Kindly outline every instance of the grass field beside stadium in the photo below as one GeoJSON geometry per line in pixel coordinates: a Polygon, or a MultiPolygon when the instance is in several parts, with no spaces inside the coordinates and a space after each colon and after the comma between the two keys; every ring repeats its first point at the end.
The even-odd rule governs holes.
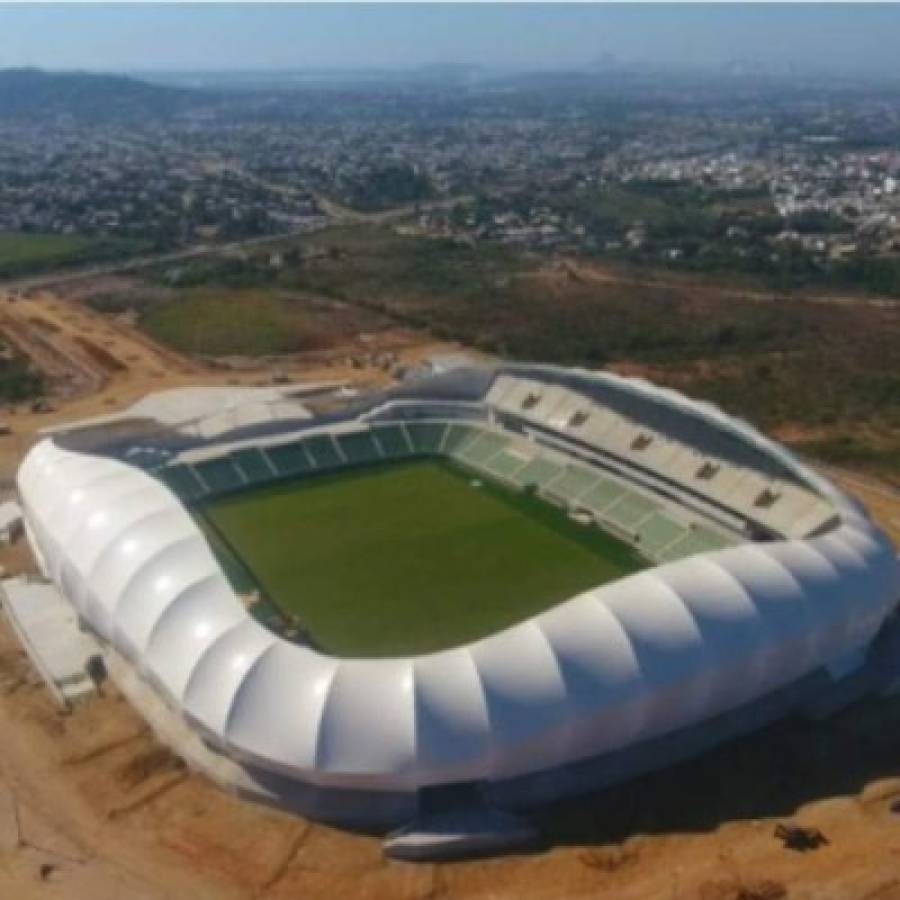
{"type": "Polygon", "coordinates": [[[186,353],[215,356],[234,355],[262,356],[316,349],[328,345],[328,339],[296,304],[292,305],[275,294],[259,290],[248,290],[196,288],[182,291],[171,301],[150,306],[142,316],[141,325],[155,339],[186,353]]]}
{"type": "Polygon", "coordinates": [[[93,237],[47,233],[32,233],[0,231],[0,277],[16,277],[34,272],[42,272],[69,265],[119,258],[130,253],[138,253],[145,249],[142,243],[134,240],[93,237]]]}
{"type": "Polygon", "coordinates": [[[486,482],[476,487],[471,475],[444,461],[424,460],[318,475],[223,497],[206,504],[199,512],[208,525],[252,575],[265,596],[286,613],[296,615],[319,649],[336,655],[370,657],[426,653],[469,642],[530,617],[580,591],[637,570],[645,565],[631,548],[598,529],[579,525],[543,501],[486,482]]]}
{"type": "Polygon", "coordinates": [[[13,232],[3,231],[0,235],[0,268],[10,265],[51,264],[68,261],[89,248],[91,243],[88,238],[66,235],[13,232]]]}

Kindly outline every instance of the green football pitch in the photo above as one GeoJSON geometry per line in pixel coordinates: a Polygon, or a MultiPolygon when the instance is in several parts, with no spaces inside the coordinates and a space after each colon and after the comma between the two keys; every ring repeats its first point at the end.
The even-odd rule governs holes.
{"type": "Polygon", "coordinates": [[[214,499],[198,511],[219,554],[233,554],[267,600],[297,618],[318,648],[334,655],[372,657],[427,653],[469,642],[523,620],[583,590],[640,569],[645,565],[631,548],[598,529],[573,523],[564,513],[537,498],[474,479],[472,475],[444,461],[424,460],[349,470],[291,481],[214,499]]]}

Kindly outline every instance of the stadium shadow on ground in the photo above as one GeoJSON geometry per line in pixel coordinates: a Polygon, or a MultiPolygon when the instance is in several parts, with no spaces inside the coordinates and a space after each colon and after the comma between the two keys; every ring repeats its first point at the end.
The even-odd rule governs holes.
{"type": "MultiPolygon", "coordinates": [[[[777,722],[760,731],[734,739],[691,759],[599,791],[529,810],[524,814],[539,827],[541,838],[537,853],[552,846],[580,846],[615,845],[639,835],[710,833],[728,822],[793,818],[803,805],[817,801],[857,795],[870,783],[900,777],[900,696],[888,699],[862,701],[829,720],[813,721],[798,717],[777,722]]],[[[383,836],[384,827],[342,824],[343,829],[360,835],[383,836]]],[[[896,794],[889,792],[880,798],[889,804],[900,797],[900,784],[896,794]]],[[[263,783],[267,773],[257,771],[263,783]]],[[[761,825],[768,831],[771,823],[761,825]]],[[[609,865],[616,866],[616,856],[609,865]]]]}
{"type": "Polygon", "coordinates": [[[831,719],[812,721],[799,717],[783,720],[753,734],[730,741],[689,760],[598,792],[548,806],[533,812],[533,818],[551,845],[616,844],[636,835],[708,832],[732,821],[793,817],[808,802],[858,794],[868,783],[900,776],[900,697],[859,702],[831,719]]]}

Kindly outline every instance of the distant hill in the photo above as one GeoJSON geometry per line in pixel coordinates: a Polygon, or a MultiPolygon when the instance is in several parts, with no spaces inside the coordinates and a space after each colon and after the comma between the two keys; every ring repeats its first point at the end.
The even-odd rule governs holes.
{"type": "Polygon", "coordinates": [[[192,105],[198,97],[193,92],[178,88],[151,84],[130,77],[73,72],[49,72],[32,68],[0,69],[0,119],[40,119],[67,115],[80,120],[107,120],[170,116],[192,105]]]}

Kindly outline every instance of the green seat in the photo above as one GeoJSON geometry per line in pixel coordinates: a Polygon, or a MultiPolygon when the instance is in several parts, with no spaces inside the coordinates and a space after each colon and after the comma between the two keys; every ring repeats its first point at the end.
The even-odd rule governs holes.
{"type": "Polygon", "coordinates": [[[527,460],[520,456],[515,454],[507,449],[505,449],[496,455],[487,463],[486,468],[494,474],[503,478],[510,478],[520,469],[526,465],[527,460]]]}
{"type": "Polygon", "coordinates": [[[627,488],[609,479],[603,479],[591,488],[578,501],[583,505],[598,513],[619,500],[627,492],[627,488]]]}
{"type": "Polygon", "coordinates": [[[547,488],[551,493],[568,501],[574,500],[584,493],[599,480],[599,476],[588,468],[581,466],[573,465],[567,467],[561,476],[555,479],[547,488]]]}
{"type": "Polygon", "coordinates": [[[256,483],[272,479],[274,475],[272,469],[267,463],[261,452],[255,447],[234,452],[231,457],[250,483],[256,483]]]}
{"type": "Polygon", "coordinates": [[[683,538],[665,549],[660,558],[665,561],[671,561],[691,556],[697,554],[721,549],[732,544],[729,540],[716,532],[701,526],[688,529],[683,538]]]}
{"type": "Polygon", "coordinates": [[[670,544],[685,534],[686,528],[682,525],[660,512],[654,514],[640,526],[639,535],[639,545],[646,554],[654,557],[670,544]]]}
{"type": "Polygon", "coordinates": [[[411,453],[411,449],[401,427],[397,425],[384,425],[380,426],[373,426],[372,432],[384,455],[388,458],[407,456],[411,453]]]}
{"type": "Polygon", "coordinates": [[[507,437],[490,432],[482,432],[478,439],[466,445],[459,454],[462,459],[476,465],[483,465],[502,450],[509,445],[510,441],[507,437]]]}
{"type": "Polygon", "coordinates": [[[344,464],[332,439],[329,435],[316,435],[305,439],[304,447],[313,460],[318,469],[327,469],[339,467],[344,464]]]}
{"type": "Polygon", "coordinates": [[[416,453],[427,454],[435,454],[440,452],[444,435],[447,427],[444,423],[421,422],[409,422],[404,426],[416,453]]]}
{"type": "Polygon", "coordinates": [[[314,467],[303,449],[302,442],[292,443],[268,447],[263,451],[280,475],[289,476],[306,473],[314,467]]]}
{"type": "Polygon", "coordinates": [[[163,468],[157,473],[157,477],[162,481],[181,499],[187,501],[196,499],[206,494],[206,490],[197,478],[190,466],[182,464],[175,464],[163,468]]]}
{"type": "Polygon", "coordinates": [[[695,526],[693,533],[696,539],[704,545],[705,550],[709,551],[721,549],[733,545],[734,542],[724,535],[711,529],[701,526],[695,526]]]}
{"type": "Polygon", "coordinates": [[[633,492],[628,492],[612,506],[607,508],[603,512],[603,516],[615,525],[628,532],[633,532],[640,521],[648,516],[658,508],[657,504],[641,495],[633,492]]]}
{"type": "Polygon", "coordinates": [[[208,487],[211,493],[220,493],[235,490],[244,486],[245,482],[229,457],[225,457],[203,461],[193,464],[194,470],[208,487]]]}
{"type": "Polygon", "coordinates": [[[348,434],[342,434],[336,437],[341,450],[349,463],[354,464],[364,464],[379,461],[381,457],[371,435],[367,430],[348,434]]]}
{"type": "Polygon", "coordinates": [[[538,456],[533,459],[522,469],[515,474],[514,480],[523,487],[541,487],[559,474],[562,470],[562,466],[542,456],[538,456]]]}
{"type": "Polygon", "coordinates": [[[454,457],[458,457],[461,453],[469,444],[474,442],[481,434],[480,430],[469,425],[453,423],[447,427],[445,436],[443,442],[443,452],[448,455],[454,457]]]}

